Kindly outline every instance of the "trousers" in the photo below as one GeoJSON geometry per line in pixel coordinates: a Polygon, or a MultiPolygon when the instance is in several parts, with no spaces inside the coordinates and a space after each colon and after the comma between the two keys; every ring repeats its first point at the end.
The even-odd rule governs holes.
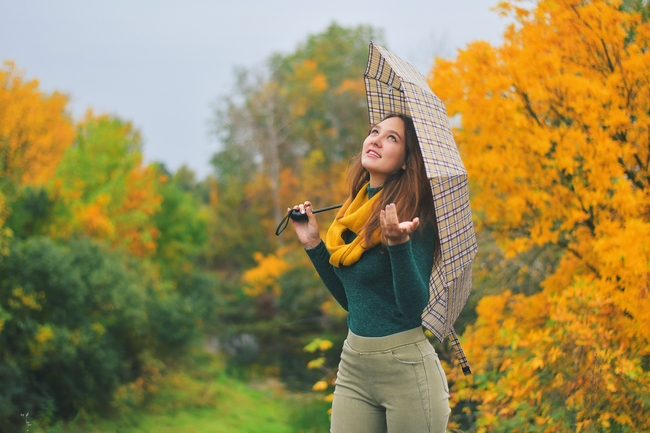
{"type": "Polygon", "coordinates": [[[331,420],[331,433],[445,433],[450,413],[448,383],[436,352],[424,334],[421,327],[383,337],[361,337],[349,331],[343,346],[335,387],[331,420]]]}

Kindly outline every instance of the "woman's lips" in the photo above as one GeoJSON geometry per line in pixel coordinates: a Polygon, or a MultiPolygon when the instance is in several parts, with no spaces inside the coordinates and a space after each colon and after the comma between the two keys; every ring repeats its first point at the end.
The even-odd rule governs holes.
{"type": "Polygon", "coordinates": [[[381,157],[378,153],[373,150],[369,150],[367,153],[367,155],[378,158],[382,158],[381,157]]]}

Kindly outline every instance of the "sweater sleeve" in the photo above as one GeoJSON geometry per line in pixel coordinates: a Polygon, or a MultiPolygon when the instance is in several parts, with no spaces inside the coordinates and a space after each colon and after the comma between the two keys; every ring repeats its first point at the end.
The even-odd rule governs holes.
{"type": "Polygon", "coordinates": [[[329,262],[330,254],[322,240],[321,242],[317,247],[304,251],[306,251],[315,268],[323,282],[332,295],[343,308],[348,312],[348,302],[344,287],[341,281],[334,271],[333,267],[329,262]]]}
{"type": "Polygon", "coordinates": [[[429,280],[433,264],[434,241],[435,237],[433,228],[429,227],[421,233],[415,233],[412,239],[402,244],[388,247],[392,269],[394,293],[398,308],[403,315],[408,318],[420,316],[429,301],[429,280]]]}

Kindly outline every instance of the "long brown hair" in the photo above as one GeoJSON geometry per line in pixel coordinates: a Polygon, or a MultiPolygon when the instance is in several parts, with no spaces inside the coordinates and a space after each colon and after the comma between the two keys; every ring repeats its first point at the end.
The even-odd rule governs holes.
{"type": "MultiPolygon", "coordinates": [[[[436,239],[435,244],[434,257],[438,257],[440,249],[432,194],[413,121],[408,115],[392,113],[385,116],[381,121],[395,117],[399,118],[403,121],[405,128],[405,169],[401,168],[389,176],[384,183],[382,194],[374,205],[372,215],[362,229],[365,243],[370,244],[371,235],[375,230],[380,229],[380,211],[393,202],[397,209],[399,221],[409,221],[418,216],[420,220],[420,230],[430,224],[434,226],[436,239]]],[[[362,151],[353,158],[348,175],[350,200],[354,199],[364,185],[368,183],[370,179],[369,172],[362,166],[361,161],[362,151]]],[[[387,243],[382,235],[382,243],[387,243]]]]}

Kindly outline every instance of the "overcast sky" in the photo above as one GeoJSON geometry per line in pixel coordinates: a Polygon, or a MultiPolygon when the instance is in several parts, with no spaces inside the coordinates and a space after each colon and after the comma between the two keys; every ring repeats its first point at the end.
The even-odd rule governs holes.
{"type": "Polygon", "coordinates": [[[506,22],[491,10],[497,0],[347,0],[310,1],[306,0],[186,0],[182,1],[162,0],[0,0],[0,60],[13,60],[29,79],[38,78],[43,91],[59,90],[70,96],[73,115],[78,120],[89,107],[97,113],[109,112],[132,122],[143,134],[145,160],[164,162],[173,172],[184,163],[195,170],[200,178],[210,173],[209,159],[219,146],[207,131],[213,102],[232,88],[235,66],[253,67],[261,65],[273,52],[290,53],[311,34],[322,33],[333,21],[345,26],[368,24],[385,31],[386,47],[427,74],[435,56],[453,57],[457,49],[478,38],[499,45],[506,22]]]}

